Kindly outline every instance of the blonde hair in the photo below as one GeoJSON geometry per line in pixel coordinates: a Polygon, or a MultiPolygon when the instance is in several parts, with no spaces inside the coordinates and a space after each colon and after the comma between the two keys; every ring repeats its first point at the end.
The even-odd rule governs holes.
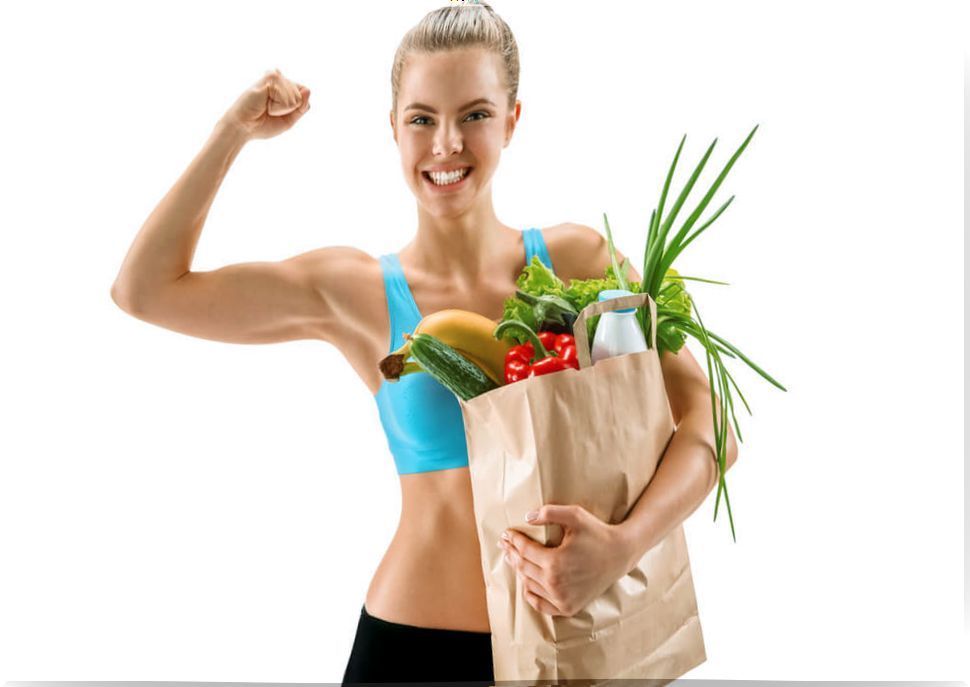
{"type": "Polygon", "coordinates": [[[405,35],[396,51],[391,73],[392,97],[392,111],[396,113],[402,73],[408,55],[414,52],[433,53],[455,49],[480,47],[499,56],[502,61],[510,111],[514,109],[519,83],[519,54],[515,39],[509,26],[486,1],[456,2],[429,12],[413,27],[405,35]]]}

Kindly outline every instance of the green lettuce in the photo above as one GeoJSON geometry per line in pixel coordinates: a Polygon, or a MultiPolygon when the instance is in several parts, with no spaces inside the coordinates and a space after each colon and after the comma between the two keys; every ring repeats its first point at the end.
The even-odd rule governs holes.
{"type": "MultiPolygon", "coordinates": [[[[516,281],[516,286],[523,291],[533,296],[552,295],[564,298],[565,285],[557,276],[542,263],[538,256],[534,256],[529,264],[525,266],[516,281]]],[[[536,319],[533,307],[515,296],[505,299],[503,313],[502,322],[514,319],[522,321],[535,331],[539,331],[539,324],[536,319]]],[[[526,343],[527,337],[518,330],[511,330],[503,334],[503,338],[514,340],[517,344],[526,343]]]]}

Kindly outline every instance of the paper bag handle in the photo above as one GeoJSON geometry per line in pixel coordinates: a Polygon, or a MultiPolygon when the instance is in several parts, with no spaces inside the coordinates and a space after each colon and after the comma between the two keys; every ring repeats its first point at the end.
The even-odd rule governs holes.
{"type": "Polygon", "coordinates": [[[578,315],[573,326],[573,333],[575,341],[578,361],[581,369],[589,367],[591,363],[591,347],[589,342],[586,323],[588,318],[606,312],[633,307],[641,307],[645,301],[649,304],[651,349],[656,351],[657,315],[656,304],[647,292],[629,295],[591,303],[584,308],[578,315]]]}

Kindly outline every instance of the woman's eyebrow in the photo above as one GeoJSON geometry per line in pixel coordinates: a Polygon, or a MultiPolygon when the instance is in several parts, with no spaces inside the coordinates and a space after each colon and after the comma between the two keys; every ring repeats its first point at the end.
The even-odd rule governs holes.
{"type": "MultiPolygon", "coordinates": [[[[410,104],[405,108],[405,112],[409,110],[416,109],[427,111],[437,114],[437,110],[425,104],[415,102],[410,104]]],[[[486,98],[479,98],[466,104],[459,109],[464,110],[479,104],[487,104],[495,107],[495,104],[490,100],[486,98]]]]}

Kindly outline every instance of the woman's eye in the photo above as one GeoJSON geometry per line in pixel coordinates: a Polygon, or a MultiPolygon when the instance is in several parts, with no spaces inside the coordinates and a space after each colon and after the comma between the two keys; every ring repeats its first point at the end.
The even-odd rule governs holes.
{"type": "MultiPolygon", "coordinates": [[[[426,120],[430,118],[424,116],[420,116],[412,119],[410,123],[413,124],[420,125],[419,120],[426,120]]],[[[478,111],[470,114],[468,117],[471,117],[475,115],[482,115],[482,119],[487,118],[490,116],[487,112],[478,111]]],[[[480,121],[480,119],[475,119],[474,121],[480,121]]]]}

